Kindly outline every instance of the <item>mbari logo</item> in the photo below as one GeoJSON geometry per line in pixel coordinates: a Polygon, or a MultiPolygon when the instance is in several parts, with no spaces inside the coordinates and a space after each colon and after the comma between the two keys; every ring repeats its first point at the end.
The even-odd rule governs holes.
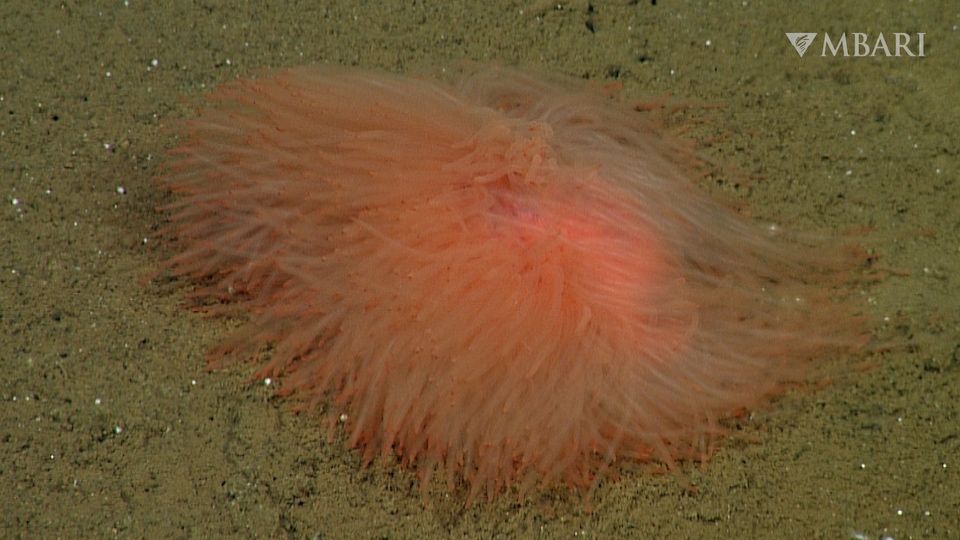
{"type": "MultiPolygon", "coordinates": [[[[848,39],[848,35],[844,33],[837,39],[831,38],[827,33],[823,34],[822,46],[820,56],[825,56],[829,54],[833,56],[854,57],[893,56],[924,57],[924,39],[925,33],[921,32],[913,35],[907,33],[895,32],[891,43],[881,32],[874,38],[865,33],[851,33],[852,39],[848,39]]],[[[803,57],[818,35],[817,33],[789,33],[785,35],[800,57],[803,57]]]]}

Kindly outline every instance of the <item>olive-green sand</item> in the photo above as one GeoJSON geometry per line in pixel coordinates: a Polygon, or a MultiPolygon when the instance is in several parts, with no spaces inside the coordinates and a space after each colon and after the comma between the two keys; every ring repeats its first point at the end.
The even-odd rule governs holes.
{"type": "Polygon", "coordinates": [[[960,9],[955,2],[676,2],[664,1],[523,2],[437,1],[191,2],[6,0],[0,14],[0,536],[37,538],[174,537],[411,538],[960,538],[960,243],[960,9]],[[172,199],[155,184],[177,120],[194,114],[205,92],[220,82],[294,64],[325,62],[407,72],[443,69],[464,59],[522,65],[603,82],[623,82],[622,100],[649,100],[670,94],[687,103],[721,104],[683,110],[676,119],[714,164],[702,185],[744,205],[756,220],[828,237],[859,229],[853,238],[874,256],[872,281],[857,284],[883,347],[859,357],[830,359],[841,373],[823,388],[792,391],[771,406],[743,418],[706,466],[686,465],[680,474],[653,475],[632,470],[600,485],[587,512],[579,498],[556,492],[463,507],[463,494],[438,487],[425,509],[411,472],[383,464],[365,470],[339,440],[329,444],[315,416],[291,414],[267,384],[249,382],[249,366],[208,373],[203,354],[238,321],[205,319],[180,305],[185,285],[165,279],[143,283],[170,252],[151,236],[165,218],[155,208],[172,199]],[[783,33],[847,33],[925,32],[925,57],[821,57],[821,37],[801,59],[783,33]]]}

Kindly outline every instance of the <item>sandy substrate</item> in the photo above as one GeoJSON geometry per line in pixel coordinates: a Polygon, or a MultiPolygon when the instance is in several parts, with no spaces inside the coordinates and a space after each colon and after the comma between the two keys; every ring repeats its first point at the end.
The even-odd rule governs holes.
{"type": "Polygon", "coordinates": [[[291,2],[270,11],[238,2],[13,2],[0,9],[0,462],[0,534],[4,537],[314,537],[318,538],[529,537],[848,537],[943,538],[960,536],[960,286],[960,107],[960,10],[954,2],[847,2],[818,8],[750,1],[692,5],[669,2],[522,2],[291,2]],[[153,209],[169,199],[152,181],[174,136],[164,128],[193,113],[206,89],[231,78],[313,61],[348,64],[404,72],[443,68],[464,59],[525,64],[602,81],[621,81],[630,100],[672,95],[725,107],[692,109],[686,120],[708,156],[724,165],[703,186],[743,202],[756,219],[822,235],[867,227],[861,243],[878,256],[879,280],[862,286],[879,339],[896,346],[861,358],[834,359],[847,373],[822,390],[793,393],[745,421],[706,467],[684,470],[697,491],[686,491],[676,477],[629,473],[598,488],[591,514],[574,498],[551,492],[518,504],[508,498],[464,510],[459,494],[436,497],[425,510],[410,473],[388,465],[361,471],[358,456],[325,439],[312,416],[292,416],[263,383],[250,384],[244,367],[212,374],[204,370],[204,352],[237,321],[207,320],[180,308],[181,283],[142,283],[169,252],[149,238],[164,218],[153,209]],[[791,32],[925,32],[925,58],[823,58],[819,41],[800,59],[783,34],[791,32]]]}

